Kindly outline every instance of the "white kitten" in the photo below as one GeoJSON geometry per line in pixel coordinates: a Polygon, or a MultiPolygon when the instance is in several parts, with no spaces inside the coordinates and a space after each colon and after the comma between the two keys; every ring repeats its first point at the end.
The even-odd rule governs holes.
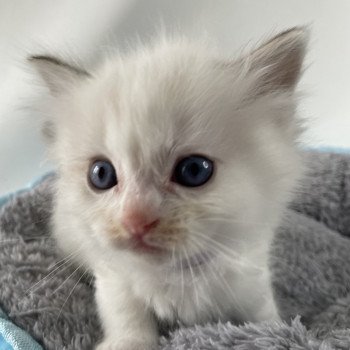
{"type": "Polygon", "coordinates": [[[155,316],[168,321],[180,320],[187,325],[215,319],[236,319],[242,321],[258,321],[279,318],[273,299],[268,268],[268,252],[275,230],[301,168],[299,156],[295,145],[299,130],[295,115],[296,101],[294,90],[300,75],[306,44],[306,34],[303,28],[294,28],[279,35],[244,57],[234,61],[224,60],[203,45],[183,39],[161,39],[154,46],[143,48],[130,56],[109,58],[100,68],[88,73],[50,57],[35,56],[30,59],[50,89],[53,100],[50,112],[51,153],[57,164],[58,177],[54,220],[54,233],[61,248],[68,254],[76,254],[77,259],[91,269],[96,277],[96,298],[105,336],[98,349],[130,350],[151,349],[158,343],[155,316]]]}

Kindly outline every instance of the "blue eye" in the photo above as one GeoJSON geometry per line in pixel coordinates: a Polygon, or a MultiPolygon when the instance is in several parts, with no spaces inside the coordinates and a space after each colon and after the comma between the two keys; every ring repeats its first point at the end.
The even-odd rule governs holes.
{"type": "Polygon", "coordinates": [[[113,187],[117,184],[117,178],[115,170],[112,164],[108,161],[104,160],[96,161],[91,165],[89,172],[89,180],[92,186],[98,189],[102,190],[106,190],[113,187]]]}
{"type": "Polygon", "coordinates": [[[213,173],[214,167],[212,161],[202,156],[197,156],[193,155],[182,159],[178,163],[175,168],[173,176],[173,181],[183,186],[190,187],[195,187],[200,186],[206,183],[211,177],[213,173]]]}

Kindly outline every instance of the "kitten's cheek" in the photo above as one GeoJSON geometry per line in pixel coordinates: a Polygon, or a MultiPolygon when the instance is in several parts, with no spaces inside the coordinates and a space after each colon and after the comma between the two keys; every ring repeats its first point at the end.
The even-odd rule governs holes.
{"type": "Polygon", "coordinates": [[[116,244],[124,242],[128,240],[129,239],[129,235],[128,234],[121,225],[110,225],[105,228],[102,233],[105,239],[107,239],[112,242],[116,244]]]}
{"type": "Polygon", "coordinates": [[[112,245],[117,245],[121,242],[127,240],[127,235],[121,226],[116,223],[105,224],[111,221],[105,218],[102,222],[98,221],[91,223],[92,236],[95,241],[99,244],[104,247],[112,245]]]}

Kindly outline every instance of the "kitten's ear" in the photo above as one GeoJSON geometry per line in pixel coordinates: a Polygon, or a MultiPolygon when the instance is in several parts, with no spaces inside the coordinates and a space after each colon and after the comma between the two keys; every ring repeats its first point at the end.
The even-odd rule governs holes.
{"type": "Polygon", "coordinates": [[[49,89],[52,95],[56,96],[66,91],[79,80],[89,77],[90,75],[88,72],[80,68],[72,66],[56,58],[49,56],[32,56],[27,59],[32,64],[43,80],[49,89]]]}
{"type": "Polygon", "coordinates": [[[263,44],[246,57],[249,72],[258,75],[258,80],[257,93],[261,95],[267,93],[280,90],[290,90],[294,89],[299,80],[301,73],[309,35],[306,27],[294,27],[277,35],[263,44]]]}

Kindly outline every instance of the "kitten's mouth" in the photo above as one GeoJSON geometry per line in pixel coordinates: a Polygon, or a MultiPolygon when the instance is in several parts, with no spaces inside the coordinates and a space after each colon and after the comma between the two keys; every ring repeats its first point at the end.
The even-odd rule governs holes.
{"type": "Polygon", "coordinates": [[[151,254],[159,254],[164,253],[165,250],[162,248],[161,247],[152,245],[146,242],[142,239],[136,238],[134,238],[130,240],[129,248],[134,251],[139,252],[151,254]]]}

